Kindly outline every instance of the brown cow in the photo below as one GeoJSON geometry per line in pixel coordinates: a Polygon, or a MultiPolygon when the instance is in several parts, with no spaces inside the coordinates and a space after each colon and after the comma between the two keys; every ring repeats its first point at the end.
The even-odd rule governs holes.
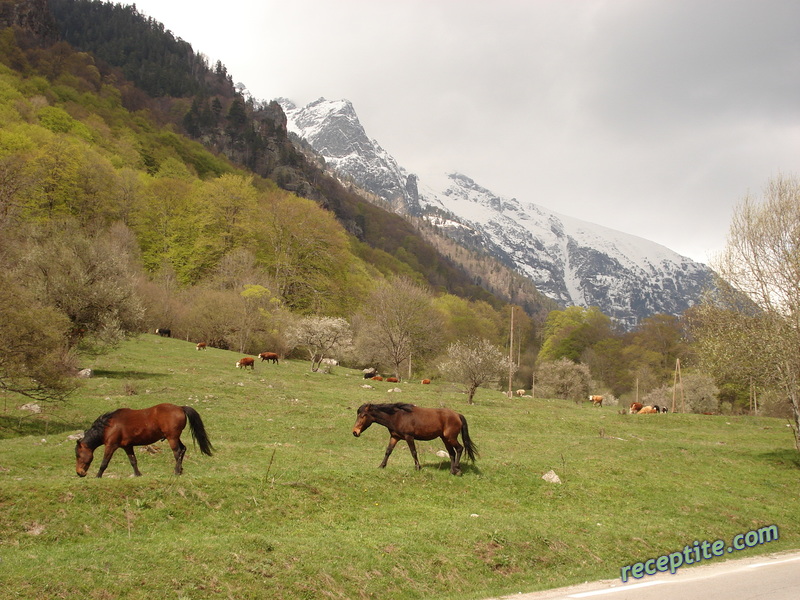
{"type": "Polygon", "coordinates": [[[602,407],[602,403],[604,398],[604,396],[600,395],[590,395],[588,399],[592,402],[593,406],[598,406],[602,407]]]}
{"type": "Polygon", "coordinates": [[[385,380],[385,381],[394,383],[398,383],[399,381],[399,379],[395,377],[387,377],[385,380]]]}
{"type": "Polygon", "coordinates": [[[637,414],[656,414],[659,412],[652,406],[643,406],[638,412],[637,414]]]}
{"type": "Polygon", "coordinates": [[[421,382],[421,384],[431,384],[431,380],[429,379],[423,379],[421,382]]]}
{"type": "Polygon", "coordinates": [[[249,366],[253,371],[255,362],[253,358],[249,357],[243,357],[236,363],[236,367],[245,369],[249,366]]]}
{"type": "Polygon", "coordinates": [[[378,375],[374,375],[376,376],[371,377],[371,380],[378,381],[382,381],[384,380],[382,376],[378,375]]]}
{"type": "Polygon", "coordinates": [[[279,358],[277,353],[271,352],[265,352],[258,354],[262,361],[270,361],[274,363],[274,364],[278,364],[278,360],[279,358]]]}
{"type": "Polygon", "coordinates": [[[630,405],[630,414],[635,414],[639,412],[642,408],[643,406],[641,403],[635,402],[630,405]]]}
{"type": "Polygon", "coordinates": [[[204,342],[201,342],[196,345],[196,350],[200,351],[201,350],[206,350],[207,346],[208,345],[204,342]]]}

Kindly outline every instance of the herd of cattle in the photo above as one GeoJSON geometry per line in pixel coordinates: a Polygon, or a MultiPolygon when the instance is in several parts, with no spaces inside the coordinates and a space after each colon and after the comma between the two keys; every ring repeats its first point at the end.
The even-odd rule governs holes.
{"type": "MultiPolygon", "coordinates": [[[[254,371],[255,359],[251,357],[243,357],[236,362],[236,367],[245,369],[249,367],[254,371]]],[[[273,352],[263,352],[258,355],[262,362],[269,361],[274,364],[278,364],[279,360],[278,354],[273,352]]]]}
{"type": "MultiPolygon", "coordinates": [[[[668,413],[667,407],[656,405],[644,405],[638,402],[634,402],[630,405],[629,414],[649,414],[668,413]]],[[[400,381],[395,377],[381,377],[375,368],[363,369],[364,379],[394,383],[400,381]]],[[[236,367],[244,369],[248,367],[254,370],[255,363],[255,359],[251,357],[243,357],[236,362],[236,367]]],[[[278,354],[273,352],[263,352],[258,355],[262,362],[267,361],[278,364],[279,358],[278,354]]],[[[590,395],[588,398],[592,405],[601,407],[603,402],[604,396],[600,395],[590,395]]],[[[159,328],[154,331],[162,337],[171,337],[171,331],[168,329],[159,328]]],[[[196,346],[196,350],[205,350],[208,345],[204,342],[199,342],[196,346]]],[[[431,384],[430,379],[422,379],[421,384],[431,384]]],[[[525,390],[517,390],[516,395],[521,396],[524,394],[525,390]]]]}
{"type": "MultiPolygon", "coordinates": [[[[378,374],[375,368],[364,369],[364,378],[379,381],[384,381],[392,383],[396,383],[400,380],[395,377],[387,377],[385,378],[378,374]]],[[[240,368],[245,369],[249,367],[254,370],[256,358],[246,356],[239,359],[235,364],[236,368],[240,368]]],[[[277,364],[279,363],[279,355],[274,352],[263,352],[258,355],[262,362],[267,361],[277,364]]],[[[171,337],[170,330],[159,328],[155,332],[162,336],[171,337]]],[[[196,344],[196,350],[207,350],[207,342],[200,342],[196,344]]],[[[338,361],[331,359],[323,359],[322,363],[334,366],[338,365],[338,361]]],[[[431,384],[430,379],[423,379],[421,384],[431,384]]]]}
{"type": "Polygon", "coordinates": [[[663,406],[653,405],[643,405],[637,402],[633,402],[630,407],[630,414],[648,414],[667,413],[668,411],[667,407],[663,406]]]}
{"type": "MultiPolygon", "coordinates": [[[[644,405],[638,402],[633,402],[630,406],[629,410],[630,414],[650,414],[667,413],[668,411],[667,407],[653,404],[654,405],[644,405]]],[[[604,398],[602,395],[590,395],[588,398],[593,406],[601,406],[604,398]]]]}

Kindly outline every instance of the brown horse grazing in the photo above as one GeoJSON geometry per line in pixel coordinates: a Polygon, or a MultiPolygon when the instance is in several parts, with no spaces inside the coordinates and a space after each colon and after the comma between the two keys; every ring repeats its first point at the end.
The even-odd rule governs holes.
{"type": "Polygon", "coordinates": [[[95,449],[101,445],[105,446],[103,460],[97,474],[98,479],[102,475],[117,448],[123,448],[127,454],[136,476],[141,476],[134,452],[134,446],[151,444],[164,439],[168,440],[175,457],[175,475],[182,474],[182,461],[187,447],[179,439],[188,419],[193,439],[200,447],[202,453],[211,456],[213,448],[200,417],[196,410],[190,407],[164,403],[145,409],[138,410],[123,408],[105,414],[97,418],[76,445],[76,472],[81,477],[85,477],[93,458],[95,449]]]}
{"type": "Polygon", "coordinates": [[[357,417],[352,433],[356,438],[374,422],[387,427],[390,433],[390,440],[383,460],[379,467],[384,468],[397,442],[401,440],[406,440],[414,460],[416,470],[421,469],[414,440],[431,440],[439,437],[443,440],[451,461],[450,474],[461,475],[460,462],[462,453],[465,449],[470,460],[474,462],[477,454],[477,448],[470,438],[466,419],[463,415],[446,408],[426,408],[404,403],[364,404],[357,410],[357,417]],[[460,432],[464,446],[457,441],[460,432]]]}

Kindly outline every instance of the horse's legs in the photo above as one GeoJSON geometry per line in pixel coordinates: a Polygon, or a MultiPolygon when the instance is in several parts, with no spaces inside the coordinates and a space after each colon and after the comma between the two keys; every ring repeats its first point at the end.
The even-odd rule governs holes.
{"type": "Polygon", "coordinates": [[[415,445],[414,439],[409,436],[406,440],[415,463],[416,470],[421,470],[421,466],[419,462],[415,445]]]}
{"type": "Polygon", "coordinates": [[[104,447],[104,456],[97,474],[98,479],[102,476],[108,465],[114,453],[118,446],[112,445],[104,447]]]}
{"type": "Polygon", "coordinates": [[[443,438],[444,443],[450,459],[451,464],[450,473],[452,474],[456,474],[458,470],[458,457],[456,451],[454,447],[450,442],[443,438]]]}
{"type": "Polygon", "coordinates": [[[182,474],[182,461],[186,451],[186,447],[180,440],[180,438],[176,438],[174,439],[170,439],[169,442],[174,454],[175,460],[175,474],[178,475],[182,474]]]}
{"type": "Polygon", "coordinates": [[[128,446],[123,448],[128,456],[130,462],[133,468],[134,474],[136,476],[142,476],[138,468],[137,459],[134,450],[133,446],[128,446]]]}
{"type": "Polygon", "coordinates": [[[457,475],[461,474],[460,461],[463,451],[463,446],[458,441],[457,437],[449,439],[443,436],[442,439],[450,456],[451,462],[451,467],[450,474],[457,475]]]}
{"type": "Polygon", "coordinates": [[[385,452],[384,458],[382,462],[379,466],[379,468],[385,468],[389,457],[391,454],[399,439],[391,435],[389,443],[385,452]]]}

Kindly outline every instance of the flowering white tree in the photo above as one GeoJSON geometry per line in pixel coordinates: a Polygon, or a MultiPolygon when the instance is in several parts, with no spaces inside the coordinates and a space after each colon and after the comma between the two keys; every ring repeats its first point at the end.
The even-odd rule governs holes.
{"type": "Polygon", "coordinates": [[[439,368],[447,377],[466,386],[465,392],[468,396],[468,403],[472,404],[475,393],[478,387],[488,383],[497,383],[502,376],[509,373],[510,365],[509,359],[501,349],[494,345],[488,340],[480,338],[472,338],[464,342],[459,341],[450,345],[447,350],[447,357],[440,362],[439,368]]]}
{"type": "Polygon", "coordinates": [[[307,349],[311,363],[311,371],[318,371],[324,358],[349,350],[352,344],[352,333],[350,325],[345,319],[336,317],[310,316],[301,319],[290,330],[288,336],[294,345],[307,349]]]}

